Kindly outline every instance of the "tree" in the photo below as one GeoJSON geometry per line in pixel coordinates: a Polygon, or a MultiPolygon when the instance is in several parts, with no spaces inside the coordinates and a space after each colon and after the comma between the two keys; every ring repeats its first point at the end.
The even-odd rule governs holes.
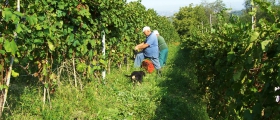
{"type": "Polygon", "coordinates": [[[193,30],[197,28],[201,28],[201,30],[204,26],[205,25],[209,23],[208,20],[207,16],[206,16],[204,7],[200,5],[200,6],[193,7],[193,4],[190,4],[189,7],[184,7],[180,8],[179,12],[175,14],[175,17],[173,22],[174,26],[178,33],[179,33],[180,37],[184,39],[188,37],[192,31],[193,30]]]}
{"type": "Polygon", "coordinates": [[[252,12],[252,7],[254,7],[255,7],[256,11],[256,19],[254,20],[259,21],[259,19],[263,18],[271,22],[273,22],[270,15],[269,17],[266,12],[266,9],[273,9],[275,12],[279,12],[279,8],[280,8],[279,4],[279,0],[278,1],[274,0],[263,0],[263,4],[265,1],[267,8],[266,8],[261,9],[259,4],[258,6],[258,2],[256,2],[255,1],[254,6],[252,6],[252,0],[247,0],[244,2],[245,10],[243,10],[243,13],[241,17],[241,21],[248,22],[246,23],[251,22],[252,18],[252,17],[253,16],[248,13],[252,12]],[[271,8],[268,7],[270,6],[271,8]],[[276,4],[278,3],[278,5],[276,4]]]}

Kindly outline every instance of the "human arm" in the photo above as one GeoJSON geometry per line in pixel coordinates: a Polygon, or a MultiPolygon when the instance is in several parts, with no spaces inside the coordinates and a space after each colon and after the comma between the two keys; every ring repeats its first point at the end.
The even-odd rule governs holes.
{"type": "Polygon", "coordinates": [[[134,49],[137,50],[141,50],[148,47],[150,45],[146,43],[140,43],[142,44],[138,44],[137,47],[136,45],[134,49]]]}

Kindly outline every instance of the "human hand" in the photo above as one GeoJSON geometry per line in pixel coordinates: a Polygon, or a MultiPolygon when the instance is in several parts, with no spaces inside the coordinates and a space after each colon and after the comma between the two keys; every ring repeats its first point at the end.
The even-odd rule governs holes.
{"type": "Polygon", "coordinates": [[[138,51],[139,47],[138,49],[138,46],[134,46],[136,47],[133,49],[138,51]]]}

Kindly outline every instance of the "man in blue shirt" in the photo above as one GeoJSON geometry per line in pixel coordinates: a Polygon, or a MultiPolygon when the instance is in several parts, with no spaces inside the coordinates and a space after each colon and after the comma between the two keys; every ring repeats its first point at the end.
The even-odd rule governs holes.
{"type": "Polygon", "coordinates": [[[159,73],[161,68],[159,60],[159,55],[158,40],[156,34],[152,33],[150,27],[147,26],[143,28],[143,33],[145,34],[146,38],[146,39],[143,43],[136,45],[134,49],[138,51],[138,50],[142,50],[142,52],[138,53],[135,58],[134,65],[134,67],[140,67],[141,65],[141,63],[145,58],[149,58],[153,63],[156,70],[157,68],[158,73],[159,73]]]}

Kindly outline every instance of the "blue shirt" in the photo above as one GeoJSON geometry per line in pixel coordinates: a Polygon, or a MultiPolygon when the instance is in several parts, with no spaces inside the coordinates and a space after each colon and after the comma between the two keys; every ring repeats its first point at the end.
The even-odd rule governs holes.
{"type": "Polygon", "coordinates": [[[153,33],[153,32],[146,38],[147,39],[143,42],[149,45],[148,47],[143,50],[144,51],[144,55],[145,57],[149,57],[158,58],[159,56],[158,40],[156,34],[153,33]]]}

